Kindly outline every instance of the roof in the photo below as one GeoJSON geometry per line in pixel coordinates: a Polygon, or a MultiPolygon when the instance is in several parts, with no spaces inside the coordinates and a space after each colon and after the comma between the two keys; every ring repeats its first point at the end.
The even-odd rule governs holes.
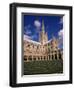
{"type": "MultiPolygon", "coordinates": [[[[31,38],[26,35],[24,35],[24,41],[26,41],[37,45],[41,45],[41,43],[33,40],[31,40],[31,38]]],[[[44,45],[47,44],[51,42],[51,38],[50,40],[44,43],[44,45]]]]}

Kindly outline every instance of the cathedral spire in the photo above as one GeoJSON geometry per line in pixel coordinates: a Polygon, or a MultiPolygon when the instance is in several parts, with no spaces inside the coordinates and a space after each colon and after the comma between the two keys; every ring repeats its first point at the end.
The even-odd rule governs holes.
{"type": "Polygon", "coordinates": [[[42,32],[46,31],[45,30],[44,25],[44,20],[42,20],[42,32]]]}

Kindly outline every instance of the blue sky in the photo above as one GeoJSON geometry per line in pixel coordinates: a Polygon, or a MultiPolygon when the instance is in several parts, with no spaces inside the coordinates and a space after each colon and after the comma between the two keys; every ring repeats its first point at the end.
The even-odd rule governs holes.
{"type": "Polygon", "coordinates": [[[49,41],[52,37],[53,36],[55,36],[57,38],[61,38],[62,36],[62,34],[61,34],[63,30],[63,21],[62,16],[56,15],[57,16],[53,15],[47,16],[42,15],[44,16],[38,15],[23,15],[23,27],[24,35],[26,35],[31,39],[35,41],[38,41],[39,39],[39,32],[41,32],[42,28],[41,30],[42,26],[42,20],[44,20],[45,32],[47,32],[48,38],[49,41]]]}

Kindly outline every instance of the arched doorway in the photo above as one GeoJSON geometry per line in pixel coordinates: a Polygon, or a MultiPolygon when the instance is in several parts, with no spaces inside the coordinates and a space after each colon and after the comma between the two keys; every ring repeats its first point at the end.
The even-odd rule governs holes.
{"type": "Polygon", "coordinates": [[[52,61],[54,57],[52,54],[52,61]]]}
{"type": "Polygon", "coordinates": [[[57,54],[55,54],[55,58],[57,61],[57,54]]]}
{"type": "Polygon", "coordinates": [[[36,57],[32,58],[35,60],[36,60],[36,57]]]}
{"type": "Polygon", "coordinates": [[[44,55],[44,61],[46,59],[44,55]]]}
{"type": "Polygon", "coordinates": [[[31,61],[32,61],[32,57],[30,55],[28,59],[31,61]]]}
{"type": "Polygon", "coordinates": [[[24,61],[27,61],[27,56],[24,56],[24,61]]]}
{"type": "Polygon", "coordinates": [[[38,57],[38,60],[40,60],[40,57],[38,57]]]}
{"type": "Polygon", "coordinates": [[[59,59],[62,59],[61,53],[59,53],[59,59]]]}

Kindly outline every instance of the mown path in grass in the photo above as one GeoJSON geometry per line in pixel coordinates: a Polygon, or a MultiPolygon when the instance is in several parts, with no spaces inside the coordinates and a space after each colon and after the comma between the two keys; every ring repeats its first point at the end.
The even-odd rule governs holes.
{"type": "Polygon", "coordinates": [[[62,73],[63,71],[63,61],[61,60],[55,60],[51,61],[36,61],[24,62],[24,75],[28,75],[37,74],[49,74],[58,73],[62,73]]]}

